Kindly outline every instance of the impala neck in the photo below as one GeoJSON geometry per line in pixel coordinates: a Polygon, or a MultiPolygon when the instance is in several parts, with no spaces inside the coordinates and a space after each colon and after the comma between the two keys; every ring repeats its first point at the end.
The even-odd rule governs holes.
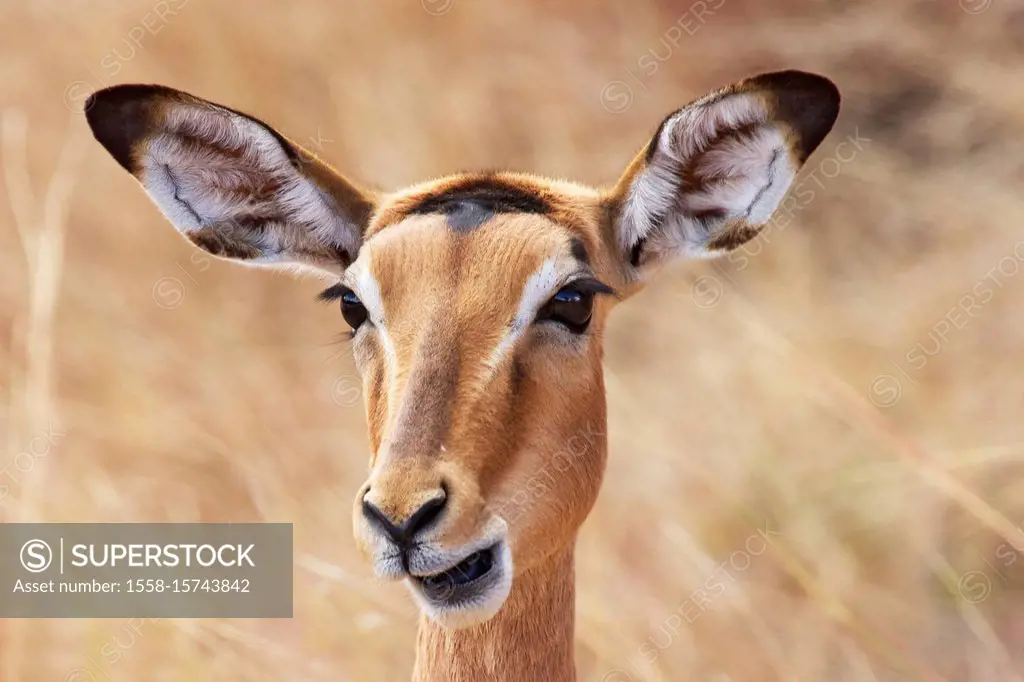
{"type": "Polygon", "coordinates": [[[515,577],[509,597],[497,615],[482,624],[461,630],[445,630],[422,615],[417,638],[417,656],[413,682],[478,682],[485,680],[508,682],[576,682],[573,654],[574,630],[574,573],[573,550],[571,544],[568,549],[554,555],[545,563],[515,577]]]}

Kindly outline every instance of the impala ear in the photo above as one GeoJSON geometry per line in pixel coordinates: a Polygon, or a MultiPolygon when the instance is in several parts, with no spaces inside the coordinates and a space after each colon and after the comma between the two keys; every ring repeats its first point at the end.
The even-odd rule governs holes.
{"type": "Polygon", "coordinates": [[[753,238],[769,221],[789,189],[799,169],[832,128],[839,111],[840,95],[835,85],[824,77],[795,70],[758,75],[703,97],[666,118],[646,148],[632,162],[610,195],[617,245],[624,260],[639,271],[678,256],[705,258],[724,254],[753,238]]]}
{"type": "Polygon", "coordinates": [[[256,265],[300,264],[337,275],[354,259],[374,205],[374,197],[356,187],[320,160],[257,119],[170,88],[152,85],[120,85],[95,92],[86,103],[86,117],[95,137],[119,163],[137,179],[168,220],[195,245],[217,256],[256,265]]]}

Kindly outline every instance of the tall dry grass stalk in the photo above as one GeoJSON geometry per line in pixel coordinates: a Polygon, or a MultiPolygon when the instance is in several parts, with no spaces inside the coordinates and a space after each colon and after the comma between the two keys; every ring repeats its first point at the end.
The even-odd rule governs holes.
{"type": "MultiPolygon", "coordinates": [[[[38,203],[29,171],[29,126],[25,112],[16,108],[0,112],[0,166],[14,224],[28,270],[28,300],[23,313],[15,318],[10,350],[21,349],[25,360],[13,370],[9,389],[7,455],[4,461],[13,463],[24,445],[35,435],[60,422],[55,387],[54,356],[56,341],[54,329],[63,265],[67,207],[84,159],[87,137],[73,119],[52,175],[42,194],[42,201],[38,203]]],[[[38,521],[46,519],[40,513],[44,506],[39,502],[46,490],[46,466],[32,462],[34,475],[11,491],[18,504],[0,508],[0,522],[38,521]]],[[[5,619],[3,642],[5,679],[21,680],[22,659],[26,651],[23,623],[5,619]]],[[[4,483],[4,490],[11,488],[9,478],[4,483]]]]}

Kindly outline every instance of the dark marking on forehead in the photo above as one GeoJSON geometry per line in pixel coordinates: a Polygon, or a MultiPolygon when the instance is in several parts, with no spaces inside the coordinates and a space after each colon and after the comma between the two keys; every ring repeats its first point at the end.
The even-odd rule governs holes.
{"type": "Polygon", "coordinates": [[[551,204],[536,192],[496,178],[485,177],[473,179],[450,187],[436,194],[427,196],[407,210],[408,214],[420,214],[443,213],[447,216],[449,227],[456,231],[465,232],[480,226],[496,213],[522,213],[545,214],[552,212],[551,204]]]}
{"type": "Polygon", "coordinates": [[[442,209],[447,218],[448,227],[457,232],[468,232],[478,227],[493,217],[494,213],[489,207],[475,200],[465,200],[448,204],[442,209]]]}

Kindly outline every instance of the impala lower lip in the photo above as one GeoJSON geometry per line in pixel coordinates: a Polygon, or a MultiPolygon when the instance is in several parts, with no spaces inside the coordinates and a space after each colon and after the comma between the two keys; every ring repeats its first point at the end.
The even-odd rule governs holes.
{"type": "Polygon", "coordinates": [[[473,543],[455,551],[423,546],[413,548],[404,565],[407,578],[405,582],[424,615],[445,628],[456,629],[474,626],[495,616],[507,599],[511,591],[514,578],[512,551],[503,526],[496,523],[496,527],[473,543]]]}
{"type": "Polygon", "coordinates": [[[415,579],[419,584],[425,597],[432,602],[442,604],[465,601],[486,591],[497,576],[497,554],[498,544],[474,553],[452,568],[436,574],[427,576],[417,576],[415,579]]]}

